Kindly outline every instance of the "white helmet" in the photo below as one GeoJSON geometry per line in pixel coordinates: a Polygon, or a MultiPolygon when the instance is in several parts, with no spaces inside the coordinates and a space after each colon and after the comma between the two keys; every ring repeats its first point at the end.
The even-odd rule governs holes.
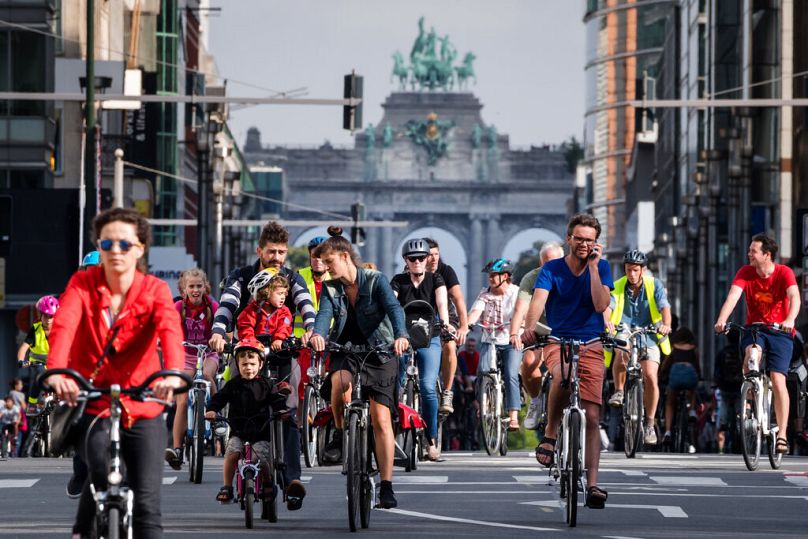
{"type": "Polygon", "coordinates": [[[278,274],[278,270],[274,268],[266,268],[255,275],[248,283],[247,287],[253,299],[257,300],[257,293],[266,286],[274,276],[278,274]]]}

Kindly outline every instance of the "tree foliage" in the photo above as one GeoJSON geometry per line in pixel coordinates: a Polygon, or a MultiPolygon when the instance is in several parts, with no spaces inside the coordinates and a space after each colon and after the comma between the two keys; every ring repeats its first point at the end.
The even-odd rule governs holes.
{"type": "Polygon", "coordinates": [[[296,271],[310,265],[308,248],[304,245],[299,247],[290,247],[288,253],[286,261],[286,265],[290,268],[296,271]]]}
{"type": "Polygon", "coordinates": [[[563,142],[560,146],[560,148],[563,153],[565,158],[567,171],[571,173],[575,173],[578,163],[583,159],[584,153],[583,147],[580,143],[573,135],[568,140],[563,142]]]}
{"type": "Polygon", "coordinates": [[[539,266],[539,252],[544,243],[543,241],[538,241],[533,244],[531,249],[522,252],[515,264],[513,279],[514,284],[519,284],[519,283],[524,275],[539,266]]]}

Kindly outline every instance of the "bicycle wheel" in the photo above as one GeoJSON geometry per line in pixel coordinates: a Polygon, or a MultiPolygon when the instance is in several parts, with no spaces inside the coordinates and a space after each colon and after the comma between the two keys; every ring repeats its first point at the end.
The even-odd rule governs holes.
{"type": "Polygon", "coordinates": [[[637,450],[642,442],[643,430],[642,404],[643,400],[643,389],[642,384],[635,380],[629,379],[626,384],[623,411],[624,433],[624,451],[627,458],[634,458],[637,450]]]}
{"type": "Polygon", "coordinates": [[[495,381],[491,376],[485,375],[481,378],[479,393],[479,398],[481,418],[480,427],[483,441],[487,454],[492,456],[497,453],[500,439],[501,421],[499,414],[499,410],[496,405],[497,399],[497,389],[495,381]]]}
{"type": "Polygon", "coordinates": [[[284,444],[283,421],[275,418],[272,422],[275,465],[275,482],[279,490],[279,493],[284,493],[286,486],[285,478],[283,472],[286,467],[285,462],[284,444]]]}
{"type": "Polygon", "coordinates": [[[249,529],[253,529],[253,511],[255,499],[254,480],[252,477],[247,477],[244,482],[244,490],[245,494],[244,499],[244,504],[245,526],[249,529]]]}
{"type": "MultiPolygon", "coordinates": [[[[437,434],[435,444],[439,454],[442,450],[443,428],[444,423],[449,415],[438,413],[437,423],[437,434]]],[[[439,403],[441,399],[443,391],[441,383],[439,379],[436,384],[436,393],[438,397],[439,403]]]]}
{"type": "Polygon", "coordinates": [[[686,393],[680,392],[678,398],[678,402],[674,424],[674,451],[680,453],[687,453],[687,446],[688,414],[687,402],[683,399],[687,398],[686,393]]]}
{"type": "Polygon", "coordinates": [[[581,418],[576,412],[572,412],[569,417],[569,430],[568,435],[569,445],[565,464],[566,478],[566,494],[565,521],[569,527],[575,527],[577,522],[577,513],[578,483],[581,476],[582,465],[581,458],[581,453],[582,441],[580,436],[581,432],[581,418]]]}
{"type": "Polygon", "coordinates": [[[771,431],[772,427],[776,425],[774,406],[770,404],[770,410],[769,414],[770,422],[770,434],[767,436],[768,456],[771,467],[776,470],[780,468],[782,463],[783,454],[776,451],[777,433],[771,431]]]}
{"type": "Polygon", "coordinates": [[[35,452],[35,447],[39,438],[39,434],[35,431],[31,431],[24,442],[21,455],[26,458],[37,456],[33,453],[35,452]]]}
{"type": "Polygon", "coordinates": [[[743,406],[740,425],[741,435],[741,448],[745,464],[750,471],[754,471],[758,468],[761,449],[761,436],[756,409],[757,392],[755,384],[747,381],[742,384],[741,395],[743,406]]]}
{"type": "Polygon", "coordinates": [[[314,419],[319,410],[318,400],[313,386],[307,385],[305,389],[303,408],[304,412],[302,430],[304,460],[306,467],[312,467],[316,464],[317,442],[318,429],[313,426],[314,419]]]}
{"type": "MultiPolygon", "coordinates": [[[[508,429],[501,422],[500,435],[500,440],[499,447],[498,451],[501,456],[506,456],[508,452],[508,429]]],[[[500,417],[504,418],[508,418],[509,416],[508,410],[506,408],[506,404],[504,399],[502,399],[500,417]]]]}
{"type": "Polygon", "coordinates": [[[355,532],[357,528],[357,520],[360,504],[359,496],[361,477],[361,467],[358,434],[359,428],[358,421],[359,419],[357,413],[351,413],[349,417],[349,425],[345,447],[346,453],[345,457],[346,465],[347,490],[348,508],[348,518],[350,531],[355,532]]]}
{"type": "Polygon", "coordinates": [[[365,529],[369,527],[371,504],[373,494],[370,473],[373,455],[371,445],[370,427],[367,422],[365,427],[360,429],[359,445],[360,467],[361,472],[360,479],[360,522],[361,528],[365,529]]]}
{"type": "Polygon", "coordinates": [[[196,484],[202,483],[203,464],[205,445],[204,431],[205,429],[204,420],[204,398],[199,394],[195,394],[193,410],[193,435],[191,441],[191,447],[189,469],[190,481],[196,484]]]}
{"type": "Polygon", "coordinates": [[[323,427],[318,428],[316,451],[316,458],[318,466],[324,466],[323,458],[323,454],[325,447],[330,440],[334,429],[333,420],[330,421],[323,427]]]}
{"type": "Polygon", "coordinates": [[[120,535],[120,525],[121,521],[120,516],[120,510],[116,507],[112,507],[108,509],[107,518],[107,534],[103,536],[107,539],[119,539],[120,535]]]}
{"type": "MultiPolygon", "coordinates": [[[[270,500],[263,499],[264,515],[268,522],[273,523],[278,522],[278,496],[282,494],[279,492],[276,480],[276,466],[275,445],[273,440],[269,445],[269,449],[268,462],[262,462],[260,467],[265,468],[272,484],[274,494],[270,500]]],[[[267,486],[265,484],[265,491],[267,486]]]]}

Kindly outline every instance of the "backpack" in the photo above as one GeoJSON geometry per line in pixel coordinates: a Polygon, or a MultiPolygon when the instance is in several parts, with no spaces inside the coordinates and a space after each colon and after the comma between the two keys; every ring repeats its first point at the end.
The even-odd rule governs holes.
{"type": "Polygon", "coordinates": [[[741,385],[743,381],[743,364],[741,354],[737,346],[728,345],[719,354],[717,360],[720,375],[720,379],[716,380],[718,386],[721,390],[736,393],[740,390],[741,385]]]}

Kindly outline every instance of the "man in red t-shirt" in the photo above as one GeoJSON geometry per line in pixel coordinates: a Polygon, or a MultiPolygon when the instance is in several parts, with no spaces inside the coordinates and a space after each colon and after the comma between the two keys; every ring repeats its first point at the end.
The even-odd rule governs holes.
{"type": "Polygon", "coordinates": [[[800,296],[793,270],[773,261],[779,249],[775,240],[762,233],[753,237],[748,250],[749,265],[742,267],[737,273],[715,324],[715,332],[724,332],[727,321],[741,296],[745,295],[747,310],[747,325],[757,322],[780,325],[781,330],[767,329],[758,332],[756,340],[750,332],[743,332],[741,346],[744,351],[744,372],[748,372],[750,357],[755,356],[753,366],[757,364],[764,346],[767,353],[766,368],[773,386],[775,411],[779,430],[775,449],[779,453],[788,453],[788,445],[786,437],[789,410],[789,397],[786,385],[786,377],[793,351],[793,338],[795,322],[800,310],[800,296]]]}

